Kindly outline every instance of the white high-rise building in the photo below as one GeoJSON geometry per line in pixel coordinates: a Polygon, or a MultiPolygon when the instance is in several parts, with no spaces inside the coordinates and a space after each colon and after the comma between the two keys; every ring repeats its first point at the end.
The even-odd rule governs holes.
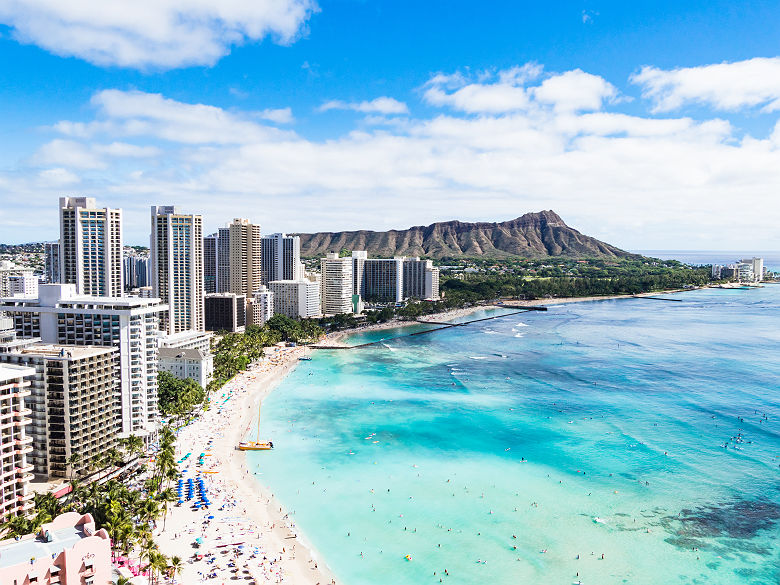
{"type": "Polygon", "coordinates": [[[268,285],[271,281],[292,280],[300,280],[303,276],[302,264],[300,260],[300,236],[288,236],[282,233],[266,235],[262,239],[262,283],[268,285]]]}
{"type": "Polygon", "coordinates": [[[743,259],[738,263],[740,278],[739,280],[759,282],[764,278],[764,263],[763,258],[754,257],[747,259],[743,259]],[[742,277],[744,273],[745,278],[742,277]]]}
{"type": "Polygon", "coordinates": [[[265,286],[261,286],[259,290],[255,293],[254,297],[248,301],[247,310],[247,325],[254,325],[263,326],[274,314],[274,293],[265,286]]]}
{"type": "Polygon", "coordinates": [[[8,280],[8,288],[9,296],[37,296],[39,280],[35,275],[22,275],[10,276],[8,280]]]}
{"type": "Polygon", "coordinates": [[[337,253],[330,253],[321,260],[321,281],[322,313],[329,315],[353,312],[353,261],[351,257],[340,258],[337,253]]]}
{"type": "MultiPolygon", "coordinates": [[[[0,260],[0,297],[5,297],[12,296],[12,288],[11,281],[18,277],[34,278],[34,269],[19,266],[7,260],[0,260]]],[[[15,284],[13,289],[18,290],[18,284],[15,284]]]]}
{"type": "Polygon", "coordinates": [[[150,255],[152,266],[151,270],[153,295],[168,305],[169,312],[161,320],[161,329],[171,334],[189,330],[204,331],[204,296],[202,219],[201,215],[182,214],[176,206],[151,206],[151,220],[150,255]]]}
{"type": "Polygon", "coordinates": [[[320,282],[315,280],[302,279],[298,280],[280,280],[269,283],[269,288],[273,295],[274,314],[282,314],[292,318],[312,318],[320,315],[320,282]]]}
{"type": "Polygon", "coordinates": [[[120,297],[124,294],[122,260],[122,211],[118,209],[98,208],[94,198],[84,197],[61,197],[59,201],[60,225],[60,282],[75,285],[78,294],[98,296],[120,297]]]}
{"type": "Polygon", "coordinates": [[[15,334],[21,338],[39,338],[44,343],[64,345],[114,347],[119,349],[117,364],[120,382],[115,400],[114,420],[117,432],[125,436],[131,434],[146,436],[156,433],[159,418],[157,373],[158,353],[158,316],[168,309],[157,298],[123,297],[96,297],[76,294],[75,285],[54,284],[40,286],[38,298],[12,298],[0,299],[0,310],[13,318],[15,334]]]}

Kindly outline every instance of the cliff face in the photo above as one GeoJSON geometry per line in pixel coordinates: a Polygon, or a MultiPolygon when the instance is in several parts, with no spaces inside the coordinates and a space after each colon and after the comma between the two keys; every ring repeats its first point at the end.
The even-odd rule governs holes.
{"type": "Polygon", "coordinates": [[[433,258],[468,257],[513,257],[540,258],[549,256],[622,258],[634,255],[583,234],[571,228],[553,211],[543,211],[536,213],[528,213],[516,219],[500,223],[468,223],[457,221],[440,222],[425,226],[417,226],[404,230],[394,230],[379,232],[365,230],[331,233],[299,234],[301,239],[301,255],[308,257],[322,256],[329,252],[338,252],[342,250],[366,250],[370,257],[390,257],[395,255],[422,256],[433,258]]]}

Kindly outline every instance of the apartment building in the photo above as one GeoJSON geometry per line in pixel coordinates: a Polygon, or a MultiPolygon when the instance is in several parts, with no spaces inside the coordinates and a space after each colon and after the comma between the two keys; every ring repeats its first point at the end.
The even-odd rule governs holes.
{"type": "Polygon", "coordinates": [[[235,332],[244,331],[246,323],[246,313],[247,307],[246,298],[243,294],[225,293],[214,293],[205,295],[204,309],[205,311],[205,327],[207,331],[222,331],[235,332]]]}
{"type": "Polygon", "coordinates": [[[96,296],[119,297],[124,293],[122,266],[122,211],[118,209],[98,208],[94,198],[84,197],[63,197],[59,199],[60,229],[60,282],[75,285],[78,294],[96,296]]]}
{"type": "Polygon", "coordinates": [[[323,314],[332,315],[343,313],[350,313],[354,312],[353,301],[353,261],[351,257],[340,258],[337,253],[330,253],[321,260],[321,309],[323,314]]]}
{"type": "Polygon", "coordinates": [[[292,318],[312,318],[320,315],[320,282],[307,279],[299,280],[284,280],[269,282],[269,288],[273,295],[273,314],[282,314],[292,318]]]}
{"type": "Polygon", "coordinates": [[[45,279],[47,283],[60,283],[60,245],[59,240],[55,242],[45,242],[44,247],[45,269],[44,273],[45,279]]]}
{"type": "Polygon", "coordinates": [[[262,284],[268,285],[271,281],[297,281],[303,277],[303,270],[300,258],[300,236],[288,236],[282,233],[277,233],[262,237],[262,284]]]}
{"type": "Polygon", "coordinates": [[[120,384],[115,397],[114,417],[116,430],[123,436],[134,434],[145,437],[156,433],[159,418],[157,403],[157,379],[159,315],[168,309],[158,298],[125,297],[118,298],[78,295],[73,284],[40,285],[38,298],[12,298],[0,299],[0,310],[13,318],[15,334],[21,338],[39,338],[44,343],[74,346],[117,347],[118,361],[120,384]]]}
{"type": "MultiPolygon", "coordinates": [[[[16,281],[17,277],[25,277],[29,279],[35,279],[34,272],[32,268],[23,267],[19,266],[8,260],[2,260],[0,263],[0,297],[5,297],[12,296],[11,282],[16,281]]],[[[18,288],[19,284],[14,284],[15,291],[18,288]]]]}
{"type": "Polygon", "coordinates": [[[230,260],[230,285],[229,292],[244,295],[245,299],[252,298],[262,284],[262,258],[261,253],[263,240],[261,236],[260,225],[252,224],[249,220],[236,218],[228,227],[230,234],[229,240],[230,260]]]}
{"type": "Polygon", "coordinates": [[[34,369],[36,375],[29,377],[31,394],[25,402],[31,409],[31,422],[27,434],[32,437],[32,451],[28,457],[34,473],[47,479],[69,477],[86,473],[92,461],[116,445],[115,412],[115,399],[120,382],[116,359],[118,351],[115,347],[86,347],[32,343],[21,346],[9,343],[0,350],[0,363],[24,366],[34,369]],[[72,455],[79,456],[72,462],[72,455]]]}
{"type": "Polygon", "coordinates": [[[23,514],[33,508],[33,493],[27,489],[32,476],[32,467],[27,460],[27,456],[32,450],[32,437],[28,436],[27,429],[31,421],[29,417],[31,410],[25,406],[25,398],[30,396],[30,383],[28,379],[35,374],[35,370],[27,367],[0,364],[0,495],[0,523],[13,516],[23,514]]]}
{"type": "Polygon", "coordinates": [[[184,214],[175,206],[151,206],[151,270],[153,294],[168,305],[168,313],[162,316],[160,324],[162,330],[170,334],[188,330],[202,331],[204,327],[203,298],[204,294],[202,218],[200,215],[184,214]]]}
{"type": "Polygon", "coordinates": [[[263,326],[274,314],[274,293],[265,286],[261,286],[254,296],[247,304],[247,325],[254,325],[263,326]]]}

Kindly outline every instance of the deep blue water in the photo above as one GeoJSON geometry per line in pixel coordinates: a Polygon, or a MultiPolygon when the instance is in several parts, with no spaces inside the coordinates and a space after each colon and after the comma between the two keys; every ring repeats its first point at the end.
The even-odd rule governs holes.
{"type": "Polygon", "coordinates": [[[727,585],[780,583],[780,353],[780,284],[752,290],[699,290],[672,296],[683,302],[628,299],[568,304],[417,336],[388,339],[404,331],[365,333],[358,341],[389,339],[366,349],[318,351],[311,362],[303,362],[263,404],[263,435],[274,439],[274,452],[248,454],[260,475],[293,514],[299,527],[346,585],[453,583],[613,584],[717,583],[727,585]]]}

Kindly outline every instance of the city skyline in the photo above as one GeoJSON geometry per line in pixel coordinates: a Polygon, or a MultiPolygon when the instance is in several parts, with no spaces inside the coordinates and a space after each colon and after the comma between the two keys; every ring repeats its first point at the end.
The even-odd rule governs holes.
{"type": "Polygon", "coordinates": [[[8,243],[56,239],[55,229],[38,223],[51,198],[71,195],[92,197],[126,211],[126,243],[144,243],[147,206],[169,200],[204,215],[206,234],[234,217],[252,217],[272,232],[296,232],[399,229],[441,221],[503,221],[533,210],[552,209],[580,231],[626,249],[777,249],[775,190],[780,181],[780,61],[775,34],[780,15],[768,5],[740,8],[721,2],[624,6],[616,2],[564,3],[553,10],[504,2],[474,10],[466,3],[453,3],[446,14],[436,7],[396,3],[314,2],[287,0],[265,10],[252,6],[219,10],[204,5],[197,15],[185,18],[167,1],[142,6],[133,14],[85,10],[89,2],[61,5],[6,3],[0,8],[0,49],[7,58],[0,91],[6,115],[0,117],[6,147],[0,149],[0,184],[5,200],[0,220],[8,243]],[[740,214],[736,208],[762,208],[761,214],[740,214]],[[144,22],[160,23],[149,31],[144,22]]]}

